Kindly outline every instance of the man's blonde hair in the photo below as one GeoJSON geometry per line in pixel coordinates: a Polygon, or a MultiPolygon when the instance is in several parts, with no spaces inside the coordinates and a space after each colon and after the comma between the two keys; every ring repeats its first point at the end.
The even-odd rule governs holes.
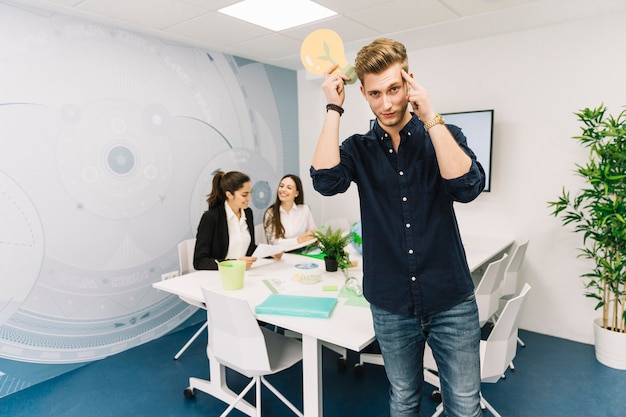
{"type": "Polygon", "coordinates": [[[402,43],[388,38],[379,38],[362,48],[357,54],[355,61],[355,71],[362,85],[364,75],[369,74],[377,74],[383,71],[395,63],[399,63],[402,69],[408,72],[408,59],[406,49],[402,43]]]}

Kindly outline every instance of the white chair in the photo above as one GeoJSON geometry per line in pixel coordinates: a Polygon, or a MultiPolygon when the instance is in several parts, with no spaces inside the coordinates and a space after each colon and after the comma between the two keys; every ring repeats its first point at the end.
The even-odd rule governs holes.
{"type": "MultiPolygon", "coordinates": [[[[252,379],[239,395],[231,401],[228,407],[220,416],[223,417],[230,413],[238,404],[252,387],[256,386],[256,401],[255,406],[256,416],[261,417],[261,385],[263,384],[297,415],[303,417],[302,413],[273,386],[264,377],[289,368],[302,360],[302,346],[299,340],[287,337],[258,325],[257,321],[247,301],[220,294],[203,288],[203,293],[207,310],[207,321],[209,325],[207,353],[209,360],[215,360],[220,364],[252,379]]],[[[190,378],[190,387],[185,390],[185,397],[193,397],[195,389],[202,390],[204,380],[190,378]]]]}
{"type": "MultiPolygon", "coordinates": [[[[503,306],[506,301],[511,298],[517,293],[517,289],[519,286],[519,272],[521,268],[529,242],[527,239],[526,241],[516,246],[504,271],[502,286],[501,305],[503,306]]],[[[520,346],[525,347],[525,344],[522,339],[518,338],[518,342],[520,346]]],[[[513,365],[510,369],[514,370],[513,365]]]]}
{"type": "MultiPolygon", "coordinates": [[[[188,274],[195,271],[193,264],[193,259],[196,239],[192,238],[181,242],[178,245],[179,264],[180,270],[180,275],[188,274]]],[[[203,324],[195,333],[176,354],[173,359],[177,360],[182,355],[191,344],[207,327],[207,324],[206,320],[203,324]]],[[[183,297],[179,297],[184,301],[191,305],[195,306],[199,308],[206,309],[205,304],[194,300],[183,297]]]]}
{"type": "Polygon", "coordinates": [[[508,255],[504,254],[499,260],[492,262],[488,265],[475,290],[475,294],[479,317],[479,323],[481,328],[496,314],[499,308],[500,299],[502,294],[502,280],[504,276],[504,271],[507,261],[508,255]]]}
{"type": "Polygon", "coordinates": [[[345,369],[347,364],[347,349],[343,347],[333,344],[329,342],[323,341],[321,346],[325,347],[339,355],[339,357],[337,360],[337,367],[340,369],[345,369]]]}
{"type": "Polygon", "coordinates": [[[267,239],[265,234],[265,230],[263,225],[262,223],[255,226],[255,243],[258,244],[267,244],[267,239]]]}
{"type": "Polygon", "coordinates": [[[183,241],[178,244],[179,267],[181,275],[190,273],[196,271],[193,265],[193,260],[195,248],[196,238],[192,238],[183,241]]]}
{"type": "MultiPolygon", "coordinates": [[[[494,383],[503,378],[508,367],[516,355],[519,320],[524,300],[531,287],[526,283],[521,292],[516,296],[507,301],[504,308],[486,341],[481,340],[480,345],[481,383],[494,383]]],[[[440,388],[439,379],[437,373],[437,367],[431,350],[427,345],[424,355],[424,380],[435,387],[440,388]]],[[[489,410],[494,417],[501,417],[499,413],[481,395],[481,406],[489,410]]],[[[445,397],[438,407],[432,417],[439,416],[443,411],[445,397]]]]}
{"type": "Polygon", "coordinates": [[[519,284],[518,282],[519,274],[529,242],[527,239],[526,241],[516,246],[516,247],[510,257],[504,273],[504,278],[502,284],[502,297],[506,299],[511,298],[517,293],[519,284]]]}
{"type": "Polygon", "coordinates": [[[360,376],[363,372],[363,365],[366,363],[377,365],[384,366],[384,361],[381,353],[365,353],[361,352],[359,355],[359,362],[354,365],[353,371],[355,375],[360,376]]]}

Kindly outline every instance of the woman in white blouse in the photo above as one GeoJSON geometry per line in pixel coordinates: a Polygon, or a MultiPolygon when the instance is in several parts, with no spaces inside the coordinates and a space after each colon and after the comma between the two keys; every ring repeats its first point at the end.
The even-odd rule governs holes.
{"type": "Polygon", "coordinates": [[[287,174],[281,180],[278,188],[276,201],[265,211],[263,224],[265,231],[267,242],[271,244],[294,245],[313,239],[313,233],[316,228],[315,222],[309,207],[304,204],[304,198],[301,179],[297,176],[292,174],[287,174]]]}

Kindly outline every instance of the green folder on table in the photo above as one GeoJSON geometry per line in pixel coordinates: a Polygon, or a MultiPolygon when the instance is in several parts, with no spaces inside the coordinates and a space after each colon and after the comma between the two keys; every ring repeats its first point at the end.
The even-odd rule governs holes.
{"type": "Polygon", "coordinates": [[[329,318],[337,302],[337,298],[323,297],[301,296],[296,295],[274,294],[270,294],[262,303],[256,306],[255,311],[258,314],[269,314],[318,318],[329,318]]]}

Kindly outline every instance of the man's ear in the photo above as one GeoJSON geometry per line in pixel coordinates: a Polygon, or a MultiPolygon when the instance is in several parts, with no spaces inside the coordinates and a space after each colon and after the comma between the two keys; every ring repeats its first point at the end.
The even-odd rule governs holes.
{"type": "Polygon", "coordinates": [[[366,93],[364,88],[363,85],[360,85],[360,90],[364,98],[366,98],[366,93]]]}

